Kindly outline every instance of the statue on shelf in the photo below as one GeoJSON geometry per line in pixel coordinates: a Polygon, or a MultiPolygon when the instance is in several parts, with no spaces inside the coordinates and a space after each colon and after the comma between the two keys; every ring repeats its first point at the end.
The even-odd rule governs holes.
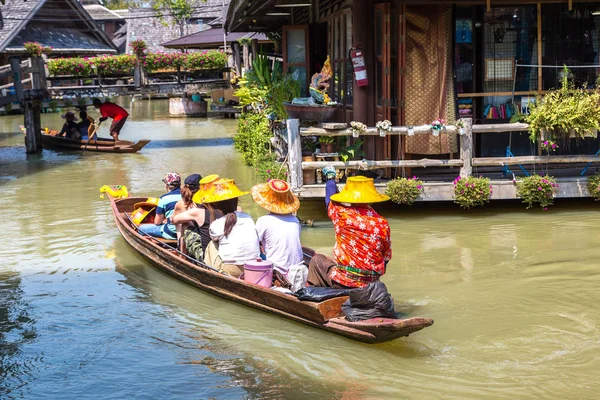
{"type": "Polygon", "coordinates": [[[322,70],[318,73],[316,73],[312,76],[310,86],[309,88],[311,97],[314,99],[317,104],[328,104],[332,102],[328,95],[327,91],[330,85],[329,81],[330,81],[333,76],[333,72],[331,66],[330,57],[328,56],[323,66],[322,70]]]}

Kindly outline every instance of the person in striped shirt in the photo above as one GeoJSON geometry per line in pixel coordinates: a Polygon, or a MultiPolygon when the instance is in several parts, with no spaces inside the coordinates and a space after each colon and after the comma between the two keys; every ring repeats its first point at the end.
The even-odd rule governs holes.
{"type": "Polygon", "coordinates": [[[177,240],[177,232],[175,224],[172,223],[171,219],[174,212],[175,206],[181,198],[180,185],[181,187],[181,179],[179,174],[175,172],[171,172],[166,174],[163,180],[167,193],[160,197],[156,210],[154,224],[140,224],[139,230],[151,236],[167,239],[177,240]]]}

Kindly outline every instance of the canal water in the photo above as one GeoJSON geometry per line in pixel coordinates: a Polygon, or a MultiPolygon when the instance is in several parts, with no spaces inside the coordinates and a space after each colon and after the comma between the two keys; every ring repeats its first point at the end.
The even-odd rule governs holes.
{"type": "MultiPolygon", "coordinates": [[[[0,398],[7,399],[165,399],[228,399],[251,398],[288,399],[357,399],[410,398],[480,399],[597,398],[600,343],[600,262],[598,205],[592,201],[562,202],[548,212],[525,210],[519,203],[504,203],[465,213],[457,206],[422,205],[412,209],[386,206],[380,210],[391,224],[394,256],[384,279],[401,313],[433,317],[435,325],[409,337],[378,345],[362,344],[213,297],[157,271],[127,246],[117,231],[106,200],[100,199],[98,189],[105,184],[126,184],[132,193],[157,197],[163,189],[161,178],[165,172],[216,174],[235,178],[241,188],[249,189],[256,179],[232,148],[235,120],[169,119],[167,101],[126,101],[132,115],[121,135],[125,139],[152,139],[151,143],[138,154],[130,155],[45,151],[39,155],[25,155],[19,117],[0,117],[0,202],[3,214],[0,274],[0,398]]],[[[315,227],[302,229],[303,243],[322,251],[330,250],[334,242],[331,222],[327,221],[322,201],[302,203],[300,218],[316,220],[315,227]]],[[[241,205],[256,218],[263,213],[246,195],[241,205]]],[[[42,124],[55,129],[61,124],[58,114],[44,114],[42,124]]]]}

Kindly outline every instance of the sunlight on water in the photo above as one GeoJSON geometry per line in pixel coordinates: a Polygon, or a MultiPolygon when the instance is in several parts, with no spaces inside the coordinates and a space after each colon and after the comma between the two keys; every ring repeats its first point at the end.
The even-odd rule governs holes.
{"type": "MultiPolygon", "coordinates": [[[[255,178],[231,147],[236,121],[168,118],[166,101],[125,103],[133,113],[122,134],[124,139],[152,139],[151,143],[138,154],[127,155],[45,151],[40,155],[26,156],[18,127],[22,117],[0,117],[0,196],[4,215],[4,242],[0,249],[0,398],[279,398],[565,398],[595,398],[600,388],[594,377],[599,370],[600,333],[598,328],[600,292],[600,250],[597,245],[600,217],[595,202],[561,202],[549,212],[525,211],[519,203],[508,203],[466,213],[455,206],[421,206],[410,210],[387,205],[380,210],[390,220],[394,255],[384,279],[401,313],[434,318],[435,325],[410,337],[379,345],[362,344],[219,299],[173,279],[149,265],[120,238],[106,200],[100,200],[98,188],[106,184],[125,184],[134,195],[157,196],[164,190],[161,180],[165,172],[216,174],[234,178],[241,188],[249,189],[255,178]]],[[[299,217],[316,221],[314,228],[302,228],[303,244],[328,253],[335,241],[321,201],[303,202],[299,217]]],[[[255,218],[263,213],[246,195],[241,204],[255,218]]],[[[44,114],[42,126],[59,126],[59,114],[44,114]]]]}

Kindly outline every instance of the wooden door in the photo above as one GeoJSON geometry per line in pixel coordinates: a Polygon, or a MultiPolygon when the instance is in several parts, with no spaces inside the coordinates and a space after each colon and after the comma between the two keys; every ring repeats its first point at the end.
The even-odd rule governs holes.
{"type": "MultiPolygon", "coordinates": [[[[375,60],[374,76],[375,88],[375,107],[376,121],[391,120],[392,116],[391,81],[392,83],[392,60],[391,56],[392,44],[391,17],[390,6],[389,2],[374,5],[374,44],[373,44],[375,60]]],[[[392,141],[390,136],[383,138],[377,138],[377,142],[375,154],[377,160],[387,160],[391,159],[391,149],[392,141]]],[[[384,172],[384,177],[389,177],[391,172],[390,168],[386,168],[384,172]]]]}

